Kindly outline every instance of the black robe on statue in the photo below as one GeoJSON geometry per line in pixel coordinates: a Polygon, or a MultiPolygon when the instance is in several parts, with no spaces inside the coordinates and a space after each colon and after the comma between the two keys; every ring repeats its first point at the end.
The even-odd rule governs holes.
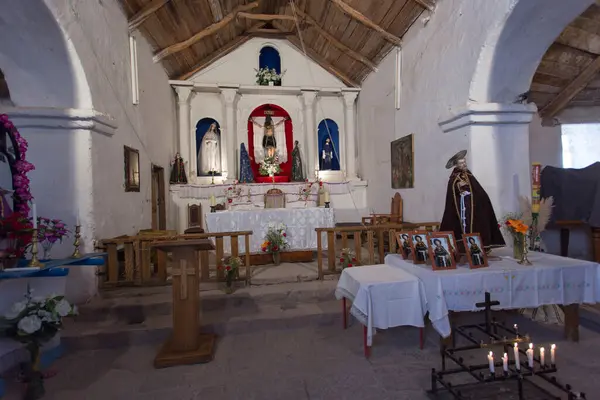
{"type": "Polygon", "coordinates": [[[447,189],[444,214],[440,226],[440,231],[453,231],[457,241],[457,245],[462,253],[464,250],[464,245],[462,241],[463,234],[478,233],[486,250],[495,247],[501,247],[505,246],[505,242],[498,226],[498,222],[491,202],[486,192],[469,170],[462,171],[456,167],[450,176],[447,189]],[[467,191],[471,194],[464,197],[465,212],[466,220],[466,229],[463,229],[463,223],[461,219],[461,192],[467,191]],[[459,185],[459,180],[468,183],[461,189],[459,185]]]}

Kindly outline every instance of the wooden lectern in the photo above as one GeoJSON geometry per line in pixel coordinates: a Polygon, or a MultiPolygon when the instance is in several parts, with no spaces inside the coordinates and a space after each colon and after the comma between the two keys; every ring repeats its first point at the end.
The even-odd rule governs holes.
{"type": "Polygon", "coordinates": [[[154,360],[154,368],[161,368],[187,364],[204,363],[212,361],[216,338],[215,334],[200,333],[199,267],[196,252],[202,252],[215,249],[210,240],[204,239],[191,240],[168,241],[152,243],[152,246],[161,251],[172,253],[173,263],[172,267],[173,319],[173,330],[172,334],[159,351],[154,360]]]}

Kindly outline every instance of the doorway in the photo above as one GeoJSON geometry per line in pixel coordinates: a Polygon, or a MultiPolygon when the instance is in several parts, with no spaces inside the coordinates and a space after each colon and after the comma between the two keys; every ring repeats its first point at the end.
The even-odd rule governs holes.
{"type": "Polygon", "coordinates": [[[165,191],[164,168],[152,164],[152,230],[166,230],[166,210],[165,199],[166,195],[165,191]]]}

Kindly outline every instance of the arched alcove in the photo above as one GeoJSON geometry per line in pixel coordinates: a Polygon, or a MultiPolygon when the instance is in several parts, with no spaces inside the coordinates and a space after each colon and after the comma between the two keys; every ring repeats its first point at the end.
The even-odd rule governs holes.
{"type": "MultiPolygon", "coordinates": [[[[217,161],[220,166],[222,151],[220,144],[221,134],[219,122],[212,118],[207,117],[199,120],[196,125],[196,148],[198,176],[212,176],[213,173],[202,167],[203,163],[202,154],[201,152],[205,135],[209,130],[212,124],[216,124],[216,129],[215,131],[218,138],[217,149],[217,153],[218,157],[217,161]]],[[[213,175],[215,176],[221,176],[221,172],[219,167],[219,171],[213,175]]],[[[204,160],[205,164],[206,160],[204,160]]]]}
{"type": "MultiPolygon", "coordinates": [[[[261,48],[259,55],[259,69],[265,68],[274,69],[279,74],[281,74],[281,59],[279,51],[275,47],[268,45],[266,45],[261,48]]],[[[277,86],[281,86],[281,82],[274,84],[277,86]]]]}
{"type": "Polygon", "coordinates": [[[330,170],[340,170],[339,149],[339,129],[337,123],[331,119],[323,119],[318,126],[318,137],[319,159],[319,169],[324,171],[323,154],[325,144],[328,137],[332,143],[333,141],[333,155],[330,170]]]}
{"type": "MultiPolygon", "coordinates": [[[[12,197],[10,191],[14,190],[14,182],[15,177],[18,173],[16,166],[21,157],[18,145],[15,137],[11,128],[9,128],[4,124],[0,122],[0,202],[3,202],[0,206],[0,214],[5,214],[7,204],[11,210],[15,210],[17,205],[17,201],[22,201],[18,196],[12,197]]],[[[5,218],[7,215],[0,215],[5,218]]]]}

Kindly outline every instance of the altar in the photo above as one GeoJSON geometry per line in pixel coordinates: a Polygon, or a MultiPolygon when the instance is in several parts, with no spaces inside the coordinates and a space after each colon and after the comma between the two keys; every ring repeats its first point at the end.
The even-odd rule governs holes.
{"type": "MultiPolygon", "coordinates": [[[[303,208],[264,209],[229,211],[224,211],[205,214],[205,223],[207,232],[253,231],[250,240],[250,253],[262,253],[261,248],[270,225],[282,223],[287,226],[286,233],[290,251],[317,250],[317,235],[315,231],[317,227],[333,228],[335,224],[333,209],[327,208],[308,207],[303,208]]],[[[230,245],[229,238],[224,239],[224,253],[230,253],[230,245]]],[[[240,240],[239,247],[240,254],[245,251],[245,244],[240,240]]]]}

